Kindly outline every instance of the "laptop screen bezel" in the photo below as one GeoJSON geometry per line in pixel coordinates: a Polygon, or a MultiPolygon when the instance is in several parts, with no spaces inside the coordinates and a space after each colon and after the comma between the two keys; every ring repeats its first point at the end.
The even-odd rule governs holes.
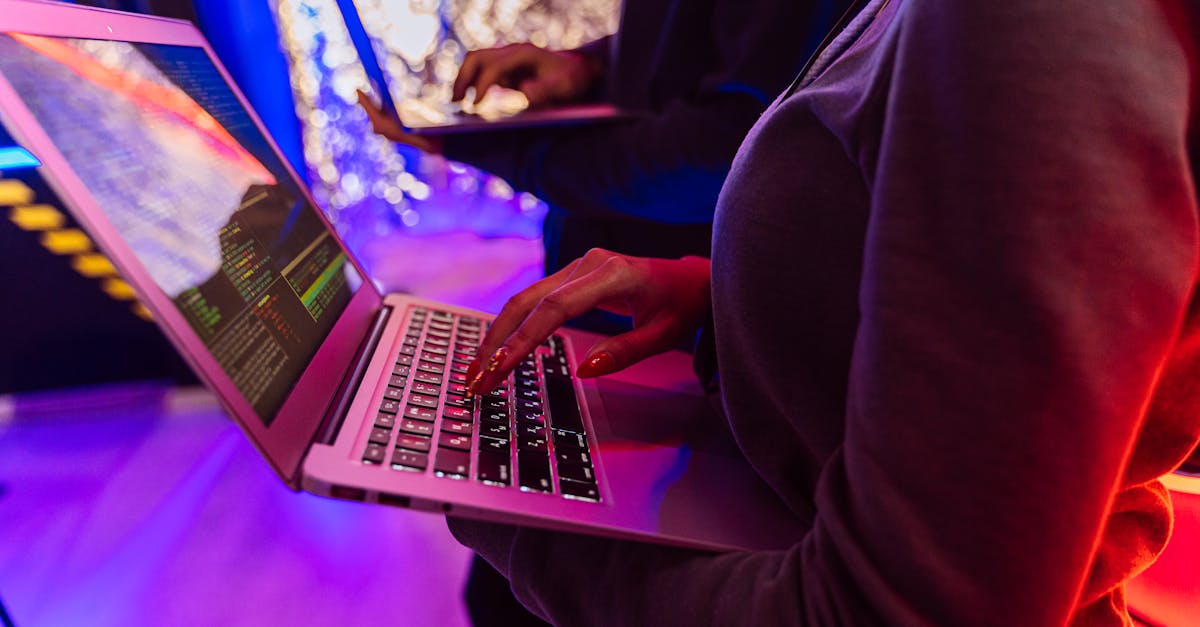
{"type": "Polygon", "coordinates": [[[164,291],[160,289],[115,228],[2,73],[0,77],[0,119],[20,143],[42,161],[41,172],[62,197],[68,209],[136,291],[142,303],[151,311],[160,327],[276,471],[294,489],[299,489],[302,460],[339,386],[383,301],[361,264],[347,248],[279,148],[200,32],[189,22],[51,2],[0,0],[0,34],[17,33],[55,37],[172,45],[202,49],[265,138],[272,151],[364,280],[269,425],[263,422],[164,291]]]}

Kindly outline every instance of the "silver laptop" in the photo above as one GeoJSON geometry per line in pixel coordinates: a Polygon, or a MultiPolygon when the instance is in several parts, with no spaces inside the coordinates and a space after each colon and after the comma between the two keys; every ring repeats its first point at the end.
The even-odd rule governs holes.
{"type": "Polygon", "coordinates": [[[322,215],[196,29],[188,23],[50,3],[0,0],[0,123],[43,163],[42,171],[154,314],[157,322],[288,486],[327,496],[563,530],[711,549],[784,547],[797,540],[801,527],[741,457],[694,382],[687,354],[670,353],[599,381],[572,378],[578,357],[598,338],[564,329],[525,361],[501,389],[482,398],[465,399],[465,371],[490,320],[487,314],[398,294],[380,295],[322,215]]]}
{"type": "MultiPolygon", "coordinates": [[[[435,8],[365,0],[336,0],[355,49],[368,75],[378,74],[384,82],[383,86],[370,79],[368,92],[384,110],[393,113],[408,133],[430,136],[497,131],[528,128],[602,123],[633,119],[636,113],[603,102],[565,103],[531,107],[523,94],[516,90],[493,86],[479,103],[475,103],[473,87],[461,102],[451,102],[451,68],[456,72],[464,52],[453,31],[457,25],[445,24],[445,30],[429,27],[435,23],[435,8]],[[402,40],[396,33],[408,29],[424,32],[429,41],[422,57],[410,49],[399,55],[393,48],[402,40]]],[[[534,14],[546,26],[545,7],[527,7],[522,13],[534,14]]],[[[563,28],[584,29],[577,23],[563,28]]]]}

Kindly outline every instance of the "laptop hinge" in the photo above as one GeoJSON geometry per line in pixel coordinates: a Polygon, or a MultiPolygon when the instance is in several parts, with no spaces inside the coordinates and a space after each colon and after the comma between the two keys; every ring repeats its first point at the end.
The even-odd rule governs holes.
{"type": "Polygon", "coordinates": [[[316,433],[315,441],[326,445],[333,444],[343,424],[354,397],[382,335],[392,310],[391,306],[383,306],[373,321],[369,332],[358,349],[353,362],[353,367],[348,370],[339,387],[316,433]]]}

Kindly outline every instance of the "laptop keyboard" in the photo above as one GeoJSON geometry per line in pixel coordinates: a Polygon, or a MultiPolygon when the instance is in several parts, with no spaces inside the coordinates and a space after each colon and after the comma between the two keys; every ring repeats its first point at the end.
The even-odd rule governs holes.
{"type": "Polygon", "coordinates": [[[474,358],[486,326],[480,319],[419,307],[414,307],[366,446],[361,461],[397,471],[427,473],[450,480],[473,481],[492,486],[559,495],[566,498],[597,502],[602,500],[562,338],[554,336],[522,361],[497,389],[478,398],[466,399],[468,366],[474,358]]]}

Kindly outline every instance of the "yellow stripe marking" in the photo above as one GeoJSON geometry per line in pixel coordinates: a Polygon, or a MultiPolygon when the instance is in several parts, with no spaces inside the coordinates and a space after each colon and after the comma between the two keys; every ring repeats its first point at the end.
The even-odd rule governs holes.
{"type": "Polygon", "coordinates": [[[48,231],[42,234],[41,242],[44,247],[56,254],[64,255],[84,253],[92,250],[92,243],[89,237],[82,231],[78,229],[66,229],[57,231],[48,231]]]}
{"type": "Polygon", "coordinates": [[[32,203],[35,197],[34,191],[19,180],[0,180],[0,205],[14,206],[15,205],[26,205],[32,203]]]}
{"type": "Polygon", "coordinates": [[[61,228],[65,222],[65,216],[53,206],[44,204],[17,206],[11,209],[9,219],[20,228],[29,231],[41,231],[61,228]]]}
{"type": "Polygon", "coordinates": [[[85,276],[91,278],[96,278],[117,275],[117,271],[108,258],[101,254],[97,253],[85,254],[74,257],[72,261],[72,266],[76,271],[85,276]]]}

